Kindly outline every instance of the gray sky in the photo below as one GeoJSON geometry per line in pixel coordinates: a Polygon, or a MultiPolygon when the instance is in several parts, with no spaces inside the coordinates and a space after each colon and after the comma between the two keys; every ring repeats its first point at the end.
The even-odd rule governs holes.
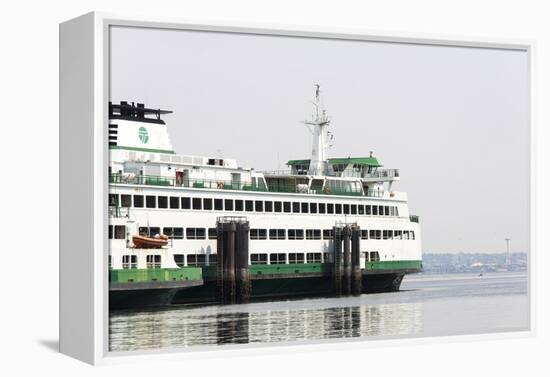
{"type": "Polygon", "coordinates": [[[111,100],[143,102],[149,107],[173,110],[174,114],[165,117],[176,153],[198,155],[221,155],[262,170],[284,168],[288,159],[310,158],[311,135],[301,121],[311,116],[315,82],[320,84],[335,141],[330,157],[367,156],[371,150],[386,168],[400,168],[401,180],[394,189],[408,192],[410,212],[421,217],[424,252],[502,252],[505,248],[504,237],[511,237],[511,251],[529,251],[529,147],[528,61],[526,52],[515,51],[265,36],[129,28],[113,28],[111,39],[111,100]]]}

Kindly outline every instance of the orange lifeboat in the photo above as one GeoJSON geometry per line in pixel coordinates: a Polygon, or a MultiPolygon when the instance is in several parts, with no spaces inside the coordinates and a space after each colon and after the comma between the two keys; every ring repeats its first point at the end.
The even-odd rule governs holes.
{"type": "Polygon", "coordinates": [[[158,237],[150,237],[135,235],[131,238],[135,248],[141,248],[145,249],[154,248],[160,248],[168,244],[168,237],[165,235],[161,235],[157,238],[158,237]]]}

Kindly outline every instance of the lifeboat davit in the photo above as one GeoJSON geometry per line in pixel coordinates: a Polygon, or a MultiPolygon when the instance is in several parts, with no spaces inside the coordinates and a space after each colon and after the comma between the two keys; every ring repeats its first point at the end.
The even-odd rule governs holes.
{"type": "Polygon", "coordinates": [[[141,248],[145,249],[152,248],[160,248],[168,244],[168,237],[165,235],[161,235],[157,237],[149,237],[137,235],[132,236],[132,241],[136,249],[137,248],[141,248]]]}

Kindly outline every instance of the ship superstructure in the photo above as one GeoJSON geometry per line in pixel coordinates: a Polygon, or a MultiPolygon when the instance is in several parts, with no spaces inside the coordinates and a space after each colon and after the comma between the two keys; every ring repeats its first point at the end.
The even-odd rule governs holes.
{"type": "MultiPolygon", "coordinates": [[[[220,218],[233,217],[245,219],[249,225],[249,262],[252,279],[261,279],[257,291],[273,296],[296,293],[315,292],[327,270],[333,251],[333,230],[336,224],[351,224],[360,231],[360,264],[364,278],[364,291],[397,290],[405,273],[421,271],[421,244],[418,217],[409,214],[406,192],[393,191],[393,184],[400,179],[398,169],[384,169],[372,152],[365,157],[328,158],[328,149],[332,140],[330,119],[321,107],[320,88],[316,86],[313,118],[304,122],[312,134],[312,147],[309,159],[288,161],[289,171],[262,172],[240,166],[235,160],[221,157],[179,155],[173,149],[163,117],[171,111],[147,108],[143,105],[124,102],[109,105],[109,137],[110,159],[109,170],[110,248],[109,253],[111,292],[112,296],[131,297],[130,293],[140,292],[141,299],[161,289],[170,290],[169,298],[186,302],[210,295],[208,285],[215,280],[215,266],[217,262],[217,238],[216,225],[220,218]],[[167,245],[156,248],[138,248],[132,240],[133,236],[169,238],[167,245]],[[268,286],[269,275],[279,284],[278,288],[268,286]],[[280,282],[289,279],[286,288],[281,288],[280,282]]],[[[118,300],[110,300],[114,307],[118,300]]]]}

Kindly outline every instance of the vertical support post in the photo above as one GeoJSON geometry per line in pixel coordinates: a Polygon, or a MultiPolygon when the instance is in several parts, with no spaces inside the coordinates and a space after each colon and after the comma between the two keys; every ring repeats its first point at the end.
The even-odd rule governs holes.
{"type": "Polygon", "coordinates": [[[334,292],[335,296],[341,296],[342,292],[341,264],[342,244],[342,235],[341,228],[335,226],[333,229],[333,268],[332,272],[334,292]]]}
{"type": "Polygon", "coordinates": [[[360,295],[362,292],[362,275],[360,263],[360,227],[353,227],[351,237],[351,259],[352,269],[352,295],[360,295]]]}
{"type": "Polygon", "coordinates": [[[249,271],[249,223],[247,222],[236,223],[236,289],[237,301],[242,303],[250,301],[251,291],[251,287],[249,271]]]}
{"type": "Polygon", "coordinates": [[[343,246],[343,293],[348,296],[351,292],[351,265],[350,261],[351,257],[350,252],[350,247],[351,231],[349,226],[345,226],[342,230],[343,246]]]}
{"type": "Polygon", "coordinates": [[[216,254],[217,252],[216,277],[216,300],[223,303],[225,295],[224,288],[224,275],[223,275],[225,263],[224,242],[224,227],[222,223],[218,222],[217,225],[217,247],[216,254]]]}
{"type": "Polygon", "coordinates": [[[236,295],[235,272],[235,247],[236,223],[228,223],[224,225],[224,253],[225,255],[223,277],[224,275],[224,291],[225,295],[224,300],[225,303],[234,303],[236,295]]]}

